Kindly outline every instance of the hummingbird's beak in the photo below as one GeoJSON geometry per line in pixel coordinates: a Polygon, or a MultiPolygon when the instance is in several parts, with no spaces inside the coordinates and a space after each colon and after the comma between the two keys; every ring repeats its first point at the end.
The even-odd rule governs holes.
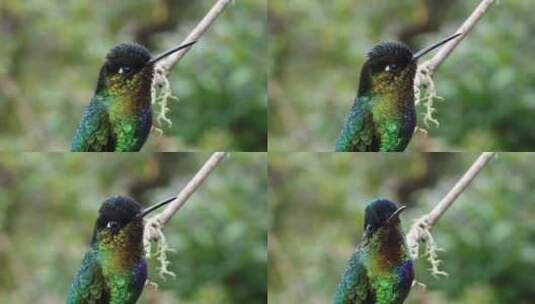
{"type": "Polygon", "coordinates": [[[179,46],[175,48],[169,50],[161,54],[150,60],[146,63],[147,67],[149,65],[151,65],[164,58],[178,51],[191,46],[197,42],[198,41],[192,41],[194,42],[187,43],[179,46]]]}
{"type": "Polygon", "coordinates": [[[458,37],[463,34],[462,33],[459,33],[452,35],[438,42],[419,51],[415,54],[413,56],[412,61],[414,62],[418,60],[421,57],[433,50],[458,37]]]}
{"type": "Polygon", "coordinates": [[[142,218],[146,216],[146,215],[159,208],[175,200],[176,199],[176,195],[172,197],[167,199],[159,203],[153,205],[141,211],[137,216],[138,218],[142,218]]]}
{"type": "Polygon", "coordinates": [[[387,223],[391,221],[394,218],[400,217],[399,216],[406,208],[406,206],[402,206],[398,208],[386,221],[387,223]]]}

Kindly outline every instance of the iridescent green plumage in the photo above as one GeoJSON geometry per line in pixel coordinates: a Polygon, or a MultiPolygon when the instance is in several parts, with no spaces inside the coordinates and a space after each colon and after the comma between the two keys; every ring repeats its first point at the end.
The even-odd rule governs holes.
{"type": "Polygon", "coordinates": [[[411,139],[414,128],[413,122],[415,122],[415,111],[410,109],[410,104],[404,105],[405,104],[398,105],[391,101],[396,100],[383,95],[374,95],[359,97],[352,107],[336,145],[336,151],[340,152],[347,151],[359,151],[363,152],[376,151],[403,151],[406,147],[411,139]]]}
{"type": "Polygon", "coordinates": [[[370,52],[369,59],[364,65],[362,70],[358,96],[352,107],[343,127],[336,145],[336,151],[403,151],[406,147],[412,136],[416,122],[413,89],[413,81],[417,65],[412,60],[412,52],[405,46],[395,43],[385,43],[377,46],[370,52]]]}
{"type": "Polygon", "coordinates": [[[140,255],[136,264],[114,268],[107,264],[106,257],[94,249],[90,249],[84,258],[80,269],[71,287],[67,301],[68,304],[83,304],[87,303],[112,304],[132,304],[136,302],[140,295],[145,283],[146,275],[146,262],[140,255]]]}
{"type": "Polygon", "coordinates": [[[106,200],[99,211],[99,216],[96,222],[90,249],[86,254],[71,286],[66,304],[135,304],[143,289],[147,275],[147,264],[144,257],[143,240],[143,217],[150,212],[168,203],[175,198],[170,199],[142,211],[140,205],[130,198],[118,196],[106,200]]]}
{"type": "Polygon", "coordinates": [[[75,152],[104,151],[132,152],[139,151],[147,139],[152,125],[151,91],[154,72],[154,66],[156,62],[174,53],[195,43],[191,42],[170,50],[159,56],[152,58],[149,52],[142,46],[131,43],[125,43],[115,47],[108,54],[105,62],[100,71],[97,87],[89,105],[75,132],[71,145],[71,151],[75,152]]]}
{"type": "Polygon", "coordinates": [[[343,126],[335,147],[337,152],[375,152],[404,151],[411,139],[416,126],[416,113],[414,99],[414,80],[416,72],[418,58],[439,46],[461,35],[455,34],[413,55],[412,51],[406,46],[400,43],[393,42],[381,43],[374,47],[368,55],[368,59],[362,67],[358,95],[343,126]]]}
{"type": "Polygon", "coordinates": [[[111,50],[100,72],[98,84],[94,95],[76,131],[72,141],[71,151],[139,151],[147,139],[152,123],[151,96],[151,90],[153,74],[153,65],[148,63],[151,58],[150,54],[144,47],[134,44],[121,44],[111,50]]]}
{"type": "Polygon", "coordinates": [[[412,263],[400,226],[399,214],[402,208],[398,208],[394,203],[386,200],[375,200],[366,208],[365,233],[358,248],[349,261],[345,272],[337,288],[334,301],[335,304],[401,304],[407,296],[413,280],[414,275],[412,263]]]}
{"type": "Polygon", "coordinates": [[[71,287],[68,297],[67,303],[71,304],[80,303],[103,303],[110,298],[107,289],[104,285],[104,277],[103,279],[101,268],[98,261],[98,253],[92,249],[85,255],[77,275],[71,287]]]}

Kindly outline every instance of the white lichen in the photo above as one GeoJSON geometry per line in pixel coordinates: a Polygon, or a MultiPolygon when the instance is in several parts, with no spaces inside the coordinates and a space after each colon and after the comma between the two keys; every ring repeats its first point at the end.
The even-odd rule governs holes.
{"type": "Polygon", "coordinates": [[[424,135],[427,135],[428,133],[429,132],[425,129],[417,126],[416,125],[414,133],[420,132],[421,133],[424,135]]]}
{"type": "Polygon", "coordinates": [[[161,222],[156,218],[152,218],[147,221],[145,225],[144,240],[143,240],[146,258],[150,258],[151,256],[155,256],[158,261],[160,265],[159,270],[159,276],[164,280],[166,280],[166,276],[176,277],[175,273],[169,270],[170,263],[168,260],[167,253],[175,251],[169,247],[165,234],[163,232],[163,226],[161,222]],[[153,252],[152,242],[156,243],[156,248],[153,252]]]}
{"type": "Polygon", "coordinates": [[[414,234],[416,237],[413,239],[409,238],[409,249],[412,257],[415,261],[419,256],[419,248],[420,250],[419,242],[423,242],[425,247],[425,251],[424,256],[427,256],[427,259],[431,266],[430,271],[435,278],[439,276],[448,276],[448,273],[439,269],[439,267],[442,261],[438,257],[438,253],[436,252],[442,251],[435,242],[434,238],[431,233],[431,227],[428,223],[427,216],[423,216],[415,221],[411,229],[411,233],[413,229],[415,229],[414,234]]]}
{"type": "Polygon", "coordinates": [[[153,125],[153,130],[163,135],[163,131],[161,128],[164,123],[168,125],[168,127],[172,127],[172,120],[167,117],[167,115],[170,110],[168,104],[169,99],[179,100],[176,96],[172,95],[171,85],[165,74],[164,69],[156,65],[153,80],[151,88],[151,103],[155,106],[156,110],[156,124],[159,126],[153,125]]]}
{"type": "Polygon", "coordinates": [[[159,288],[159,284],[147,278],[145,282],[145,287],[150,288],[154,290],[157,290],[159,288]]]}
{"type": "MultiPolygon", "coordinates": [[[[440,124],[438,120],[433,116],[436,111],[433,102],[443,100],[443,98],[437,95],[436,88],[432,78],[432,74],[430,71],[428,64],[424,63],[424,64],[418,66],[414,83],[415,105],[417,106],[421,103],[425,108],[425,112],[424,116],[423,121],[426,127],[429,128],[431,123],[438,127],[440,124]]],[[[418,128],[421,130],[426,130],[422,128],[418,128]]]]}
{"type": "Polygon", "coordinates": [[[417,286],[423,289],[426,289],[427,287],[427,285],[425,283],[417,281],[415,278],[412,283],[411,287],[417,286]]]}

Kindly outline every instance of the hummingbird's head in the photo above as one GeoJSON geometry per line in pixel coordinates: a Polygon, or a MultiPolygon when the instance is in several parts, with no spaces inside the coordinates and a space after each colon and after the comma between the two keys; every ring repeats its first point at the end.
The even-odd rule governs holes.
{"type": "Polygon", "coordinates": [[[385,94],[391,91],[397,91],[401,89],[408,88],[412,89],[413,82],[418,64],[412,60],[413,54],[411,50],[404,44],[396,42],[384,42],[375,46],[368,54],[368,59],[365,63],[362,69],[361,74],[359,90],[359,95],[365,95],[369,93],[385,94]]]}
{"type": "Polygon", "coordinates": [[[174,200],[175,196],[145,209],[141,208],[140,204],[131,198],[123,196],[114,196],[106,199],[99,210],[99,215],[95,225],[92,243],[102,249],[108,250],[125,249],[131,248],[132,250],[141,248],[142,244],[144,226],[143,219],[146,215],[160,207],[174,200]]]}
{"type": "Polygon", "coordinates": [[[139,95],[148,96],[151,86],[156,62],[184,48],[191,46],[197,41],[185,44],[170,50],[158,56],[153,58],[148,50],[143,46],[136,43],[123,43],[111,49],[107,55],[106,60],[100,71],[99,79],[96,90],[97,94],[106,90],[107,94],[120,96],[139,95]]]}
{"type": "Polygon", "coordinates": [[[107,94],[127,96],[133,94],[143,93],[148,94],[152,83],[153,71],[153,65],[147,65],[151,58],[151,55],[145,47],[135,43],[123,43],[110,50],[106,57],[106,60],[101,69],[96,91],[98,93],[105,91],[107,94]]]}
{"type": "Polygon", "coordinates": [[[365,236],[368,238],[372,238],[386,228],[393,228],[400,229],[400,221],[399,216],[406,207],[405,206],[399,207],[394,203],[388,200],[384,199],[378,199],[368,204],[365,210],[365,224],[364,222],[365,236]]]}
{"type": "Polygon", "coordinates": [[[461,35],[460,33],[446,38],[414,54],[409,47],[402,43],[396,42],[384,42],[377,45],[368,53],[368,58],[362,67],[359,89],[359,96],[371,93],[382,94],[396,93],[405,90],[412,92],[417,66],[418,59],[429,52],[457,37],[461,35]]]}

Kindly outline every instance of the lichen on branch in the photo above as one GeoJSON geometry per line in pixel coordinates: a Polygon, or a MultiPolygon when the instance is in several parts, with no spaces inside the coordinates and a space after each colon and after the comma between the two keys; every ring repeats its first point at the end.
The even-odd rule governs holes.
{"type": "Polygon", "coordinates": [[[461,178],[444,197],[440,202],[438,202],[430,212],[422,216],[414,222],[406,237],[408,246],[412,257],[415,261],[420,255],[420,242],[425,243],[425,255],[431,266],[430,271],[434,277],[443,276],[447,276],[447,273],[439,269],[441,262],[437,252],[441,251],[436,242],[431,232],[432,228],[441,217],[453,204],[457,199],[468,187],[479,173],[490,161],[495,156],[496,152],[484,152],[478,158],[461,178]]]}
{"type": "Polygon", "coordinates": [[[159,275],[164,281],[166,276],[176,277],[175,273],[168,269],[170,264],[167,255],[168,252],[172,252],[176,251],[169,246],[166,237],[163,231],[163,224],[156,218],[151,218],[146,221],[145,226],[151,238],[144,238],[145,257],[149,258],[153,256],[157,259],[160,265],[159,270],[159,275]],[[153,252],[152,242],[156,243],[156,247],[153,252]]]}
{"type": "MultiPolygon", "coordinates": [[[[159,133],[163,133],[163,131],[160,127],[165,123],[170,126],[172,125],[172,121],[167,115],[169,111],[168,102],[169,99],[173,99],[178,100],[178,98],[172,95],[171,85],[167,77],[177,64],[192,47],[187,47],[163,59],[156,64],[155,69],[155,73],[151,89],[151,102],[158,108],[156,120],[158,126],[153,125],[153,130],[159,133]]],[[[199,40],[215,21],[231,1],[232,0],[217,0],[208,12],[203,18],[184,40],[182,45],[199,40]]]]}
{"type": "Polygon", "coordinates": [[[168,101],[171,99],[178,100],[178,97],[174,96],[172,92],[170,83],[161,67],[156,67],[151,88],[151,102],[156,108],[156,122],[157,126],[154,124],[154,130],[159,133],[163,134],[162,126],[165,122],[170,128],[172,125],[172,120],[167,117],[167,113],[171,110],[169,110],[168,101]]]}
{"type": "MultiPolygon", "coordinates": [[[[418,66],[414,84],[415,102],[416,107],[421,103],[426,109],[424,116],[423,121],[426,127],[429,128],[432,122],[437,128],[440,124],[439,121],[433,117],[433,113],[437,111],[434,106],[434,101],[440,101],[445,99],[437,95],[436,88],[428,65],[424,64],[418,66]]],[[[426,133],[426,129],[419,127],[426,133]]]]}
{"type": "Polygon", "coordinates": [[[175,273],[171,271],[169,267],[171,264],[168,259],[168,253],[175,251],[169,245],[163,230],[165,226],[176,213],[183,207],[194,192],[203,184],[206,179],[221,162],[226,157],[227,153],[223,152],[214,152],[211,156],[180,192],[173,201],[169,203],[165,209],[156,215],[146,220],[145,224],[143,240],[145,255],[149,258],[153,256],[157,259],[160,265],[159,272],[160,277],[165,280],[166,276],[176,277],[175,273]]]}
{"type": "Polygon", "coordinates": [[[462,33],[458,38],[451,41],[446,44],[429,60],[419,65],[415,79],[414,88],[416,105],[421,103],[425,106],[424,122],[425,126],[430,128],[430,123],[435,124],[438,128],[439,122],[433,115],[436,111],[434,104],[435,101],[445,100],[438,95],[432,78],[434,73],[451,53],[472,30],[482,17],[486,14],[489,9],[495,2],[495,0],[482,0],[476,8],[458,29],[456,33],[462,33]]]}
{"type": "Polygon", "coordinates": [[[448,273],[439,269],[439,267],[442,261],[438,257],[438,251],[442,251],[442,249],[438,247],[431,232],[432,225],[430,226],[427,219],[427,215],[425,215],[415,221],[411,229],[412,231],[414,229],[419,241],[409,244],[409,248],[411,255],[415,260],[419,255],[420,247],[419,242],[423,242],[425,248],[425,252],[424,256],[426,256],[428,261],[431,266],[430,271],[435,278],[439,276],[448,276],[448,273]]]}

